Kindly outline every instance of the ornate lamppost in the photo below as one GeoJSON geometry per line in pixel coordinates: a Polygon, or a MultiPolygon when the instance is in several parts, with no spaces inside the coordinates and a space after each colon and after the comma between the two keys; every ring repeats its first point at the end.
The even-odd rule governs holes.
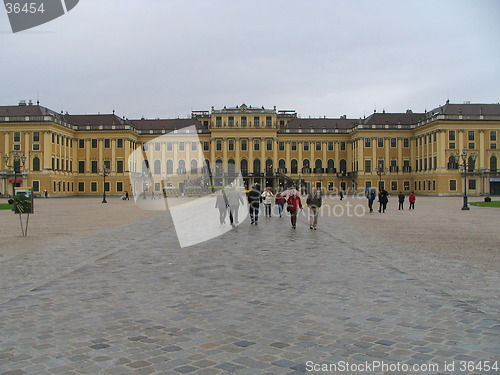
{"type": "Polygon", "coordinates": [[[17,150],[14,150],[12,154],[13,158],[12,159],[12,163],[10,166],[9,163],[10,158],[8,154],[4,155],[4,160],[6,167],[13,170],[14,178],[12,193],[12,196],[15,200],[15,189],[17,182],[17,175],[21,173],[21,169],[24,167],[26,159],[26,155],[20,155],[17,150]]]}
{"type": "Polygon", "coordinates": [[[110,175],[110,169],[108,168],[107,167],[105,163],[103,166],[102,174],[103,178],[103,198],[102,203],[107,203],[106,196],[106,177],[110,175]]]}
{"type": "Polygon", "coordinates": [[[469,155],[467,148],[463,148],[462,153],[454,155],[454,160],[459,166],[463,168],[464,186],[463,205],[461,210],[469,210],[468,202],[467,189],[467,171],[469,167],[470,169],[471,164],[474,165],[477,158],[477,154],[473,153],[469,155]],[[471,162],[468,161],[470,156],[471,162]],[[459,162],[462,161],[462,163],[459,162]]]}
{"type": "Polygon", "coordinates": [[[381,191],[382,189],[382,175],[383,177],[386,173],[386,171],[384,167],[384,164],[383,160],[380,160],[379,159],[377,168],[376,173],[379,177],[379,179],[378,190],[381,191]]]}

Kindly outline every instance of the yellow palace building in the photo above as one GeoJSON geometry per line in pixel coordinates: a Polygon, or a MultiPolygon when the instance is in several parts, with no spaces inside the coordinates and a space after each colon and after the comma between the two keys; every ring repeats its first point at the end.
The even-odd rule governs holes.
{"type": "Polygon", "coordinates": [[[104,188],[107,193],[120,195],[132,189],[159,194],[164,190],[174,194],[186,194],[193,181],[200,182],[201,175],[208,170],[213,174],[213,180],[201,182],[206,185],[225,185],[236,171],[241,171],[246,187],[254,183],[275,188],[294,185],[306,192],[316,186],[326,193],[362,191],[368,187],[382,187],[392,193],[413,191],[421,195],[463,195],[465,165],[468,194],[473,195],[500,195],[500,176],[498,165],[497,135],[500,130],[500,104],[445,104],[425,113],[413,113],[410,109],[403,113],[374,113],[365,118],[300,118],[295,111],[242,105],[206,111],[193,111],[191,118],[163,119],[127,119],[113,114],[74,115],[58,113],[36,103],[21,101],[18,105],[0,106],[0,191],[2,195],[12,194],[13,186],[30,186],[38,194],[57,196],[103,194],[104,188]],[[138,149],[149,153],[146,170],[159,183],[131,186],[130,175],[147,173],[129,157],[138,149]],[[198,141],[186,142],[182,129],[194,129],[198,141]],[[155,142],[160,136],[168,134],[168,142],[155,142]],[[455,158],[466,149],[466,157],[455,158]]]}

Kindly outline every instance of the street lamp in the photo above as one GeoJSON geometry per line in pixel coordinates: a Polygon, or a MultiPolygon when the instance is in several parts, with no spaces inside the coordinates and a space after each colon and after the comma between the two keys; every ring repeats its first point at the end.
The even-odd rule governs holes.
{"type": "Polygon", "coordinates": [[[106,164],[104,164],[102,174],[104,183],[103,184],[103,198],[102,203],[107,203],[106,196],[106,177],[109,176],[110,172],[109,168],[107,168],[106,164]]]}
{"type": "Polygon", "coordinates": [[[14,149],[13,154],[13,161],[12,165],[8,165],[10,158],[8,154],[4,155],[4,161],[7,168],[12,169],[14,173],[13,192],[12,196],[15,200],[15,189],[17,182],[17,174],[21,173],[21,168],[23,168],[26,160],[26,156],[24,155],[19,155],[18,151],[14,149]]]}
{"type": "Polygon", "coordinates": [[[378,165],[376,172],[376,173],[379,177],[379,182],[378,187],[380,192],[382,189],[382,175],[383,177],[386,173],[383,160],[379,160],[378,165]]]}
{"type": "Polygon", "coordinates": [[[454,155],[455,164],[456,163],[463,168],[464,182],[464,188],[463,203],[462,210],[469,210],[468,204],[467,187],[467,169],[470,168],[470,165],[475,163],[477,156],[475,153],[470,154],[471,162],[468,162],[468,156],[469,156],[467,148],[463,148],[462,153],[454,155]],[[463,162],[460,164],[460,160],[463,162]]]}

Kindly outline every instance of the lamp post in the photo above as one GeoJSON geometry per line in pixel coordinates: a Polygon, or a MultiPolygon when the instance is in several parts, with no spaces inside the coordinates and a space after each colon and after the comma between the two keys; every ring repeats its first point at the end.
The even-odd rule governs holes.
{"type": "Polygon", "coordinates": [[[384,166],[383,160],[379,160],[377,168],[376,173],[379,177],[379,182],[378,187],[379,191],[383,189],[381,187],[382,185],[382,176],[384,176],[386,174],[384,166]]]}
{"type": "Polygon", "coordinates": [[[12,196],[15,200],[15,189],[17,182],[17,175],[21,172],[21,168],[23,168],[26,160],[26,156],[24,155],[19,155],[18,151],[14,149],[13,154],[13,156],[12,165],[8,165],[9,163],[10,158],[8,154],[4,155],[4,159],[6,167],[13,170],[14,173],[13,192],[12,196]]]}
{"type": "Polygon", "coordinates": [[[106,178],[110,173],[109,167],[108,169],[105,163],[103,166],[102,177],[103,175],[103,198],[102,203],[107,203],[106,196],[106,178]]]}
{"type": "Polygon", "coordinates": [[[467,170],[470,166],[470,164],[474,164],[478,156],[474,153],[470,154],[470,158],[472,159],[472,163],[469,163],[468,160],[469,153],[467,148],[463,148],[462,153],[454,155],[454,159],[457,164],[463,168],[464,184],[463,206],[462,206],[461,210],[469,210],[468,202],[467,189],[467,170]],[[462,160],[462,163],[459,161],[462,160]]]}

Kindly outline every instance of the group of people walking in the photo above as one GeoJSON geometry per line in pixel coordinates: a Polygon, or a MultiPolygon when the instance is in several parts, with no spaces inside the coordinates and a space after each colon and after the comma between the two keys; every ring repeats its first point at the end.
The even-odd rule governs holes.
{"type": "MultiPolygon", "coordinates": [[[[381,189],[378,195],[379,208],[378,213],[385,213],[387,208],[389,193],[385,189],[381,189]]],[[[369,212],[372,213],[373,211],[373,204],[376,198],[376,194],[374,189],[370,189],[366,192],[366,196],[368,200],[368,204],[369,212]]],[[[398,210],[404,210],[404,204],[406,197],[401,191],[398,196],[398,210]]],[[[412,191],[408,199],[409,203],[409,210],[415,209],[416,195],[412,191]]]]}

